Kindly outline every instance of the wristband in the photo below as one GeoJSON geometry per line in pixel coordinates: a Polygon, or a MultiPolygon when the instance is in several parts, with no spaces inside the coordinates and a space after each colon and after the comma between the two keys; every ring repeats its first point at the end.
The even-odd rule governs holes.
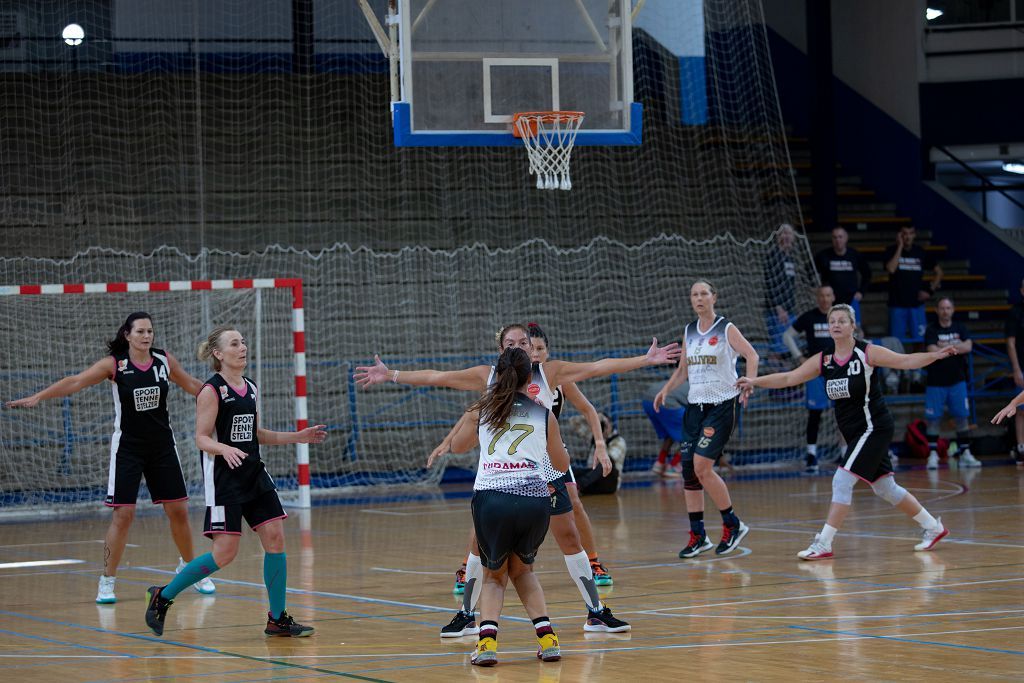
{"type": "Polygon", "coordinates": [[[397,379],[400,371],[398,370],[394,370],[392,376],[391,375],[391,380],[393,383],[397,383],[397,379]]]}

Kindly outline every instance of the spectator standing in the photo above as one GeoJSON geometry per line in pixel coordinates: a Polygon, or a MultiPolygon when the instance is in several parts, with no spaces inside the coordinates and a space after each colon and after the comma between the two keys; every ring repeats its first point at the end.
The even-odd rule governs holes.
{"type": "Polygon", "coordinates": [[[958,452],[956,456],[963,467],[980,467],[981,463],[971,454],[969,446],[969,407],[967,391],[967,354],[971,353],[973,345],[966,327],[961,323],[953,320],[954,304],[950,297],[942,297],[937,304],[937,320],[927,327],[925,335],[926,350],[933,352],[949,346],[956,347],[956,355],[935,362],[927,368],[925,412],[929,452],[926,469],[939,469],[938,445],[940,422],[947,407],[955,421],[958,452]]]}
{"type": "Polygon", "coordinates": [[[764,272],[765,312],[766,325],[771,352],[783,355],[787,350],[782,340],[782,334],[789,326],[795,315],[795,288],[798,270],[795,250],[796,234],[792,225],[784,223],[777,228],[775,245],[770,248],[766,259],[764,272]]]}
{"type": "Polygon", "coordinates": [[[902,340],[917,342],[923,341],[926,324],[924,304],[941,285],[942,269],[921,247],[913,245],[917,233],[913,226],[904,226],[899,230],[895,244],[887,248],[884,257],[885,268],[889,274],[889,294],[888,298],[890,327],[890,334],[902,340]],[[934,277],[931,283],[924,283],[925,270],[933,270],[934,277]]]}
{"type": "Polygon", "coordinates": [[[854,248],[848,247],[849,235],[844,228],[837,226],[832,231],[832,246],[821,251],[815,256],[816,267],[821,277],[821,284],[831,286],[836,303],[848,304],[854,309],[858,323],[862,322],[860,303],[871,282],[871,268],[867,260],[854,248]]]}
{"type": "MultiPolygon", "coordinates": [[[[1024,280],[1022,280],[1020,289],[1021,299],[1011,310],[1006,324],[1005,333],[1007,344],[1007,352],[1010,361],[1015,384],[1018,389],[1024,389],[1024,376],[1022,370],[1021,362],[1024,357],[1024,280]]],[[[1024,464],[1024,412],[1010,412],[1009,415],[1015,415],[1015,437],[1016,441],[1015,458],[1018,464],[1024,464]]]]}

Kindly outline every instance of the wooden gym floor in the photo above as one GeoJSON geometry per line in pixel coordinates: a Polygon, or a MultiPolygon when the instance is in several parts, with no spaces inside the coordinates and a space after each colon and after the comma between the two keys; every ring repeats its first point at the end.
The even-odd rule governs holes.
{"type": "MultiPolygon", "coordinates": [[[[631,634],[583,634],[583,603],[567,575],[558,547],[548,539],[536,565],[562,645],[563,661],[545,664],[535,658],[535,638],[511,586],[501,626],[498,667],[484,671],[468,664],[475,637],[443,642],[437,635],[458,604],[451,594],[452,574],[462,555],[469,523],[468,498],[424,494],[402,501],[377,500],[317,507],[288,519],[289,610],[301,622],[316,625],[317,635],[302,640],[264,638],[266,604],[258,541],[247,532],[237,561],[216,576],[216,597],[185,591],[170,610],[163,638],[152,637],[143,620],[145,588],[166,582],[178,559],[161,513],[138,515],[118,580],[116,606],[94,605],[107,515],[0,524],[1,672],[10,678],[37,681],[317,681],[337,678],[370,681],[481,681],[728,680],[1020,680],[1024,669],[1024,472],[1006,464],[975,471],[901,472],[897,479],[947,524],[952,534],[931,553],[914,553],[918,527],[859,485],[849,523],[837,539],[835,560],[808,564],[795,557],[821,526],[831,492],[830,476],[731,480],[736,510],[753,530],[731,556],[677,560],[688,528],[679,482],[627,488],[617,495],[586,498],[603,558],[616,582],[604,595],[617,616],[633,622],[631,634]],[[79,559],[76,564],[13,568],[7,563],[79,559]]],[[[710,535],[718,539],[718,514],[708,516],[710,535]]],[[[196,534],[197,550],[209,545],[196,534]]],[[[202,519],[193,508],[193,528],[202,519]]]]}

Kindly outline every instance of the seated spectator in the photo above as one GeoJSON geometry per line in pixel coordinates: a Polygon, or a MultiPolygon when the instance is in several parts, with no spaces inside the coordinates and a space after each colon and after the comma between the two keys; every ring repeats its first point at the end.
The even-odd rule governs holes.
{"type": "Polygon", "coordinates": [[[921,247],[913,245],[917,233],[913,226],[904,226],[899,230],[895,244],[887,248],[884,257],[885,267],[889,275],[889,290],[888,303],[890,311],[890,334],[904,341],[919,342],[923,341],[926,324],[924,303],[940,288],[943,273],[941,268],[921,247]],[[930,284],[925,283],[923,278],[925,270],[932,270],[935,276],[930,284]]]}
{"type": "Polygon", "coordinates": [[[572,465],[579,495],[606,494],[615,493],[621,487],[621,477],[626,456],[626,440],[615,429],[610,417],[602,412],[599,416],[609,458],[613,464],[611,470],[606,476],[594,456],[594,442],[592,433],[583,416],[576,415],[569,422],[579,435],[585,438],[590,436],[590,466],[584,467],[572,465]]]}
{"type": "Polygon", "coordinates": [[[662,441],[657,460],[652,467],[652,473],[670,478],[681,478],[682,421],[688,401],[688,382],[683,383],[668,395],[664,404],[658,412],[654,410],[653,401],[664,384],[663,380],[651,384],[647,387],[642,403],[643,410],[648,417],[658,436],[662,441]],[[667,467],[666,461],[674,443],[681,444],[667,467]]]}

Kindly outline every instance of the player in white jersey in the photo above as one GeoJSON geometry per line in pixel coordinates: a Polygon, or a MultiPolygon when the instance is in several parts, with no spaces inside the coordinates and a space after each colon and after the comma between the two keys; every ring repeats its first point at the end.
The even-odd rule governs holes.
{"type": "Polygon", "coordinates": [[[716,290],[708,281],[699,280],[690,287],[690,302],[698,318],[684,327],[685,351],[677,368],[655,398],[654,409],[659,410],[670,393],[685,381],[689,381],[689,405],[684,416],[683,430],[686,446],[683,450],[682,467],[685,497],[691,528],[688,545],[678,554],[682,558],[693,557],[712,547],[704,528],[704,489],[708,493],[720,511],[723,521],[723,536],[716,549],[716,554],[726,554],[736,548],[749,529],[735,514],[727,486],[713,468],[733,430],[738,402],[744,404],[750,391],[741,393],[735,386],[737,380],[736,363],[740,355],[745,359],[748,374],[755,374],[760,357],[734,324],[715,314],[716,290]]]}
{"type": "Polygon", "coordinates": [[[559,643],[548,618],[542,587],[531,569],[537,552],[547,532],[552,502],[548,484],[552,470],[561,475],[569,468],[569,459],[562,443],[557,421],[549,410],[533,399],[532,363],[528,354],[520,348],[511,347],[503,351],[494,368],[493,379],[486,392],[467,412],[472,419],[460,422],[460,430],[453,436],[452,449],[459,453],[480,444],[480,455],[472,502],[473,520],[484,570],[480,599],[481,622],[477,647],[471,659],[473,665],[490,666],[496,665],[498,623],[507,584],[510,578],[535,628],[539,647],[536,656],[546,662],[560,659],[559,643]]]}
{"type": "Polygon", "coordinates": [[[828,397],[834,401],[836,422],[848,446],[834,477],[832,499],[826,523],[808,548],[796,554],[803,560],[825,560],[833,557],[832,541],[851,509],[853,488],[859,479],[868,483],[875,494],[917,522],[922,530],[922,541],[914,546],[916,551],[929,551],[949,533],[940,520],[930,514],[911,493],[896,484],[889,449],[894,433],[894,420],[883,398],[880,379],[873,369],[879,367],[907,370],[921,368],[958,352],[954,345],[929,353],[900,354],[855,338],[855,312],[848,304],[837,304],[829,310],[827,320],[835,348],[820,351],[792,371],[757,377],[751,375],[738,380],[738,387],[786,388],[808,382],[820,376],[824,378],[828,397]]]}
{"type": "MultiPolygon", "coordinates": [[[[615,618],[598,597],[592,568],[579,536],[570,506],[566,506],[563,513],[552,517],[551,529],[564,553],[567,567],[588,608],[588,616],[583,629],[590,631],[620,632],[629,629],[629,625],[615,618]]],[[[594,377],[626,372],[648,366],[674,362],[681,352],[677,343],[658,348],[656,338],[646,355],[619,359],[608,358],[588,363],[574,363],[556,360],[540,364],[538,374],[546,381],[537,383],[537,397],[542,391],[553,398],[554,392],[549,388],[594,377]]],[[[357,367],[355,377],[359,386],[366,387],[387,381],[423,386],[440,386],[482,393],[488,388],[492,367],[481,365],[457,371],[419,370],[413,371],[391,370],[375,356],[375,365],[368,367],[357,367]]],[[[464,602],[464,610],[445,628],[443,636],[467,635],[477,632],[470,608],[475,602],[471,585],[475,563],[472,555],[467,570],[467,585],[469,596],[464,602]]],[[[501,350],[517,346],[528,353],[533,349],[528,327],[514,323],[499,331],[497,339],[501,350]]],[[[559,476],[551,481],[557,492],[565,490],[564,479],[558,487],[559,476]]],[[[562,511],[561,498],[557,501],[562,511]]]]}
{"type": "MultiPolygon", "coordinates": [[[[96,599],[99,604],[116,603],[115,584],[116,574],[134,517],[139,488],[144,475],[154,504],[161,504],[170,523],[171,535],[180,552],[179,569],[194,558],[192,540],[187,511],[187,492],[165,404],[170,381],[195,396],[203,384],[184,370],[173,354],[154,348],[154,332],[150,314],[136,311],[129,315],[107,346],[108,354],[80,373],[67,377],[28,397],[9,402],[8,408],[33,407],[41,400],[69,396],[106,380],[111,382],[115,411],[115,427],[111,442],[110,467],[106,505],[114,510],[104,541],[104,565],[96,599]]],[[[196,590],[205,594],[215,593],[215,585],[207,579],[196,585],[196,590]]]]}

